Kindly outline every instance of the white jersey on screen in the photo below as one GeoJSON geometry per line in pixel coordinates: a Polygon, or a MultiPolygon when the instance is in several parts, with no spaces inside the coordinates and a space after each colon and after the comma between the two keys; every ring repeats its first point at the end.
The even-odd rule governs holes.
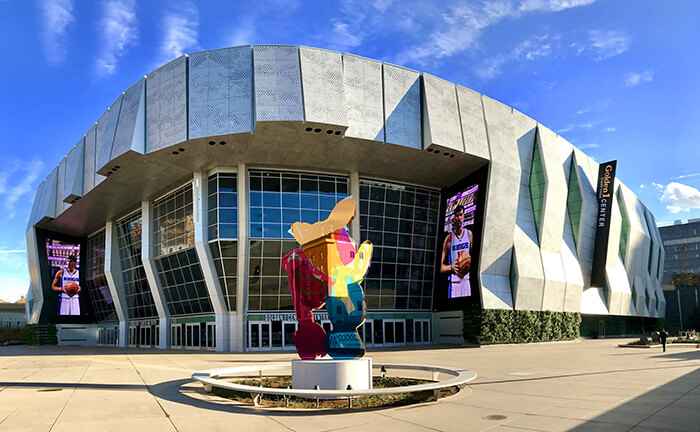
{"type": "MultiPolygon", "coordinates": [[[[470,241],[468,231],[463,228],[461,237],[456,235],[454,232],[450,234],[449,242],[450,246],[449,263],[451,265],[456,262],[458,255],[462,252],[470,253],[470,241]]],[[[453,273],[449,277],[450,284],[448,298],[462,297],[471,295],[469,276],[469,271],[462,277],[453,273]]]]}
{"type": "MultiPolygon", "coordinates": [[[[76,294],[72,297],[65,293],[60,293],[59,298],[59,315],[80,315],[80,309],[79,294],[76,294]]],[[[68,268],[64,268],[62,273],[61,284],[62,287],[71,282],[79,283],[79,271],[77,268],[73,273],[69,272],[68,268]]]]}

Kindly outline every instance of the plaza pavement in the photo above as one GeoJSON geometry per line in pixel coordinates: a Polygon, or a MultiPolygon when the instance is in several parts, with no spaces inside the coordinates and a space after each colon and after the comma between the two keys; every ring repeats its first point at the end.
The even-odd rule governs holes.
{"type": "Polygon", "coordinates": [[[566,343],[490,346],[478,348],[432,347],[396,350],[368,350],[375,364],[383,362],[457,366],[475,371],[480,376],[459,394],[436,402],[397,408],[354,411],[281,411],[243,406],[203,392],[201,385],[193,384],[189,377],[194,371],[250,364],[285,361],[296,357],[294,352],[241,354],[141,349],[123,349],[99,347],[38,347],[16,346],[0,347],[0,431],[130,431],[266,431],[427,431],[461,431],[482,430],[515,432],[526,430],[563,431],[567,430],[614,431],[700,431],[700,348],[670,348],[665,354],[659,349],[633,349],[616,347],[622,340],[605,339],[566,343]]]}

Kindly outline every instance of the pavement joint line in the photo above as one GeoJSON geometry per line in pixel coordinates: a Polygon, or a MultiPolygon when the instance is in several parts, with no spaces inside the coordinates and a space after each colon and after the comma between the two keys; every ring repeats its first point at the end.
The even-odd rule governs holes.
{"type": "Polygon", "coordinates": [[[265,415],[265,417],[271,420],[285,428],[293,432],[297,432],[296,430],[286,425],[279,421],[275,418],[271,416],[265,415]]]}
{"type": "Polygon", "coordinates": [[[0,421],[0,425],[8,418],[13,415],[16,411],[20,409],[20,406],[18,406],[10,413],[1,420],[0,421]]]}
{"type": "Polygon", "coordinates": [[[638,426],[645,421],[654,416],[664,409],[675,403],[690,393],[695,391],[696,389],[700,388],[700,384],[687,391],[670,402],[655,411],[631,427],[628,431],[637,426],[638,426]]]}
{"type": "Polygon", "coordinates": [[[128,354],[124,354],[134,369],[149,393],[154,399],[176,432],[179,431],[168,412],[165,409],[156,396],[151,392],[151,388],[147,383],[136,366],[131,359],[128,354]]]}
{"type": "MultiPolygon", "coordinates": [[[[76,390],[81,383],[91,364],[93,360],[89,360],[85,366],[85,368],[78,382],[73,385],[72,390],[70,394],[67,398],[64,404],[59,413],[54,420],[49,429],[49,432],[53,429],[60,418],[65,409],[72,398],[76,390]]],[[[62,369],[66,369],[65,367],[62,369]]]]}

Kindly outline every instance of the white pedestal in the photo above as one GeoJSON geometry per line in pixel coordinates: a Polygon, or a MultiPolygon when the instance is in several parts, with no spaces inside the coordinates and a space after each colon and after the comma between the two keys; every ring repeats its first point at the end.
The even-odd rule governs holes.
{"type": "Polygon", "coordinates": [[[292,360],[292,389],[313,389],[318,388],[324,390],[346,390],[349,384],[355,390],[372,388],[372,363],[371,358],[362,358],[347,360],[323,359],[311,360],[292,360]]]}

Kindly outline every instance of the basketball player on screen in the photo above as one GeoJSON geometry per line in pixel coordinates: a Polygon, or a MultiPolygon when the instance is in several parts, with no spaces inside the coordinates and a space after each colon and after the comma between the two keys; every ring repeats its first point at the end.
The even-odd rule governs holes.
{"type": "Polygon", "coordinates": [[[464,206],[460,204],[454,209],[453,224],[453,232],[449,233],[445,239],[442,250],[441,269],[441,273],[449,273],[448,280],[450,284],[448,294],[448,298],[462,297],[471,295],[469,276],[469,271],[471,263],[471,259],[470,250],[473,236],[471,231],[463,227],[464,219],[464,206]]]}
{"type": "Polygon", "coordinates": [[[79,293],[81,289],[79,285],[79,271],[76,267],[77,259],[73,254],[68,257],[68,265],[64,268],[59,270],[55,276],[51,287],[52,290],[62,292],[59,296],[59,315],[80,315],[79,293]]]}

